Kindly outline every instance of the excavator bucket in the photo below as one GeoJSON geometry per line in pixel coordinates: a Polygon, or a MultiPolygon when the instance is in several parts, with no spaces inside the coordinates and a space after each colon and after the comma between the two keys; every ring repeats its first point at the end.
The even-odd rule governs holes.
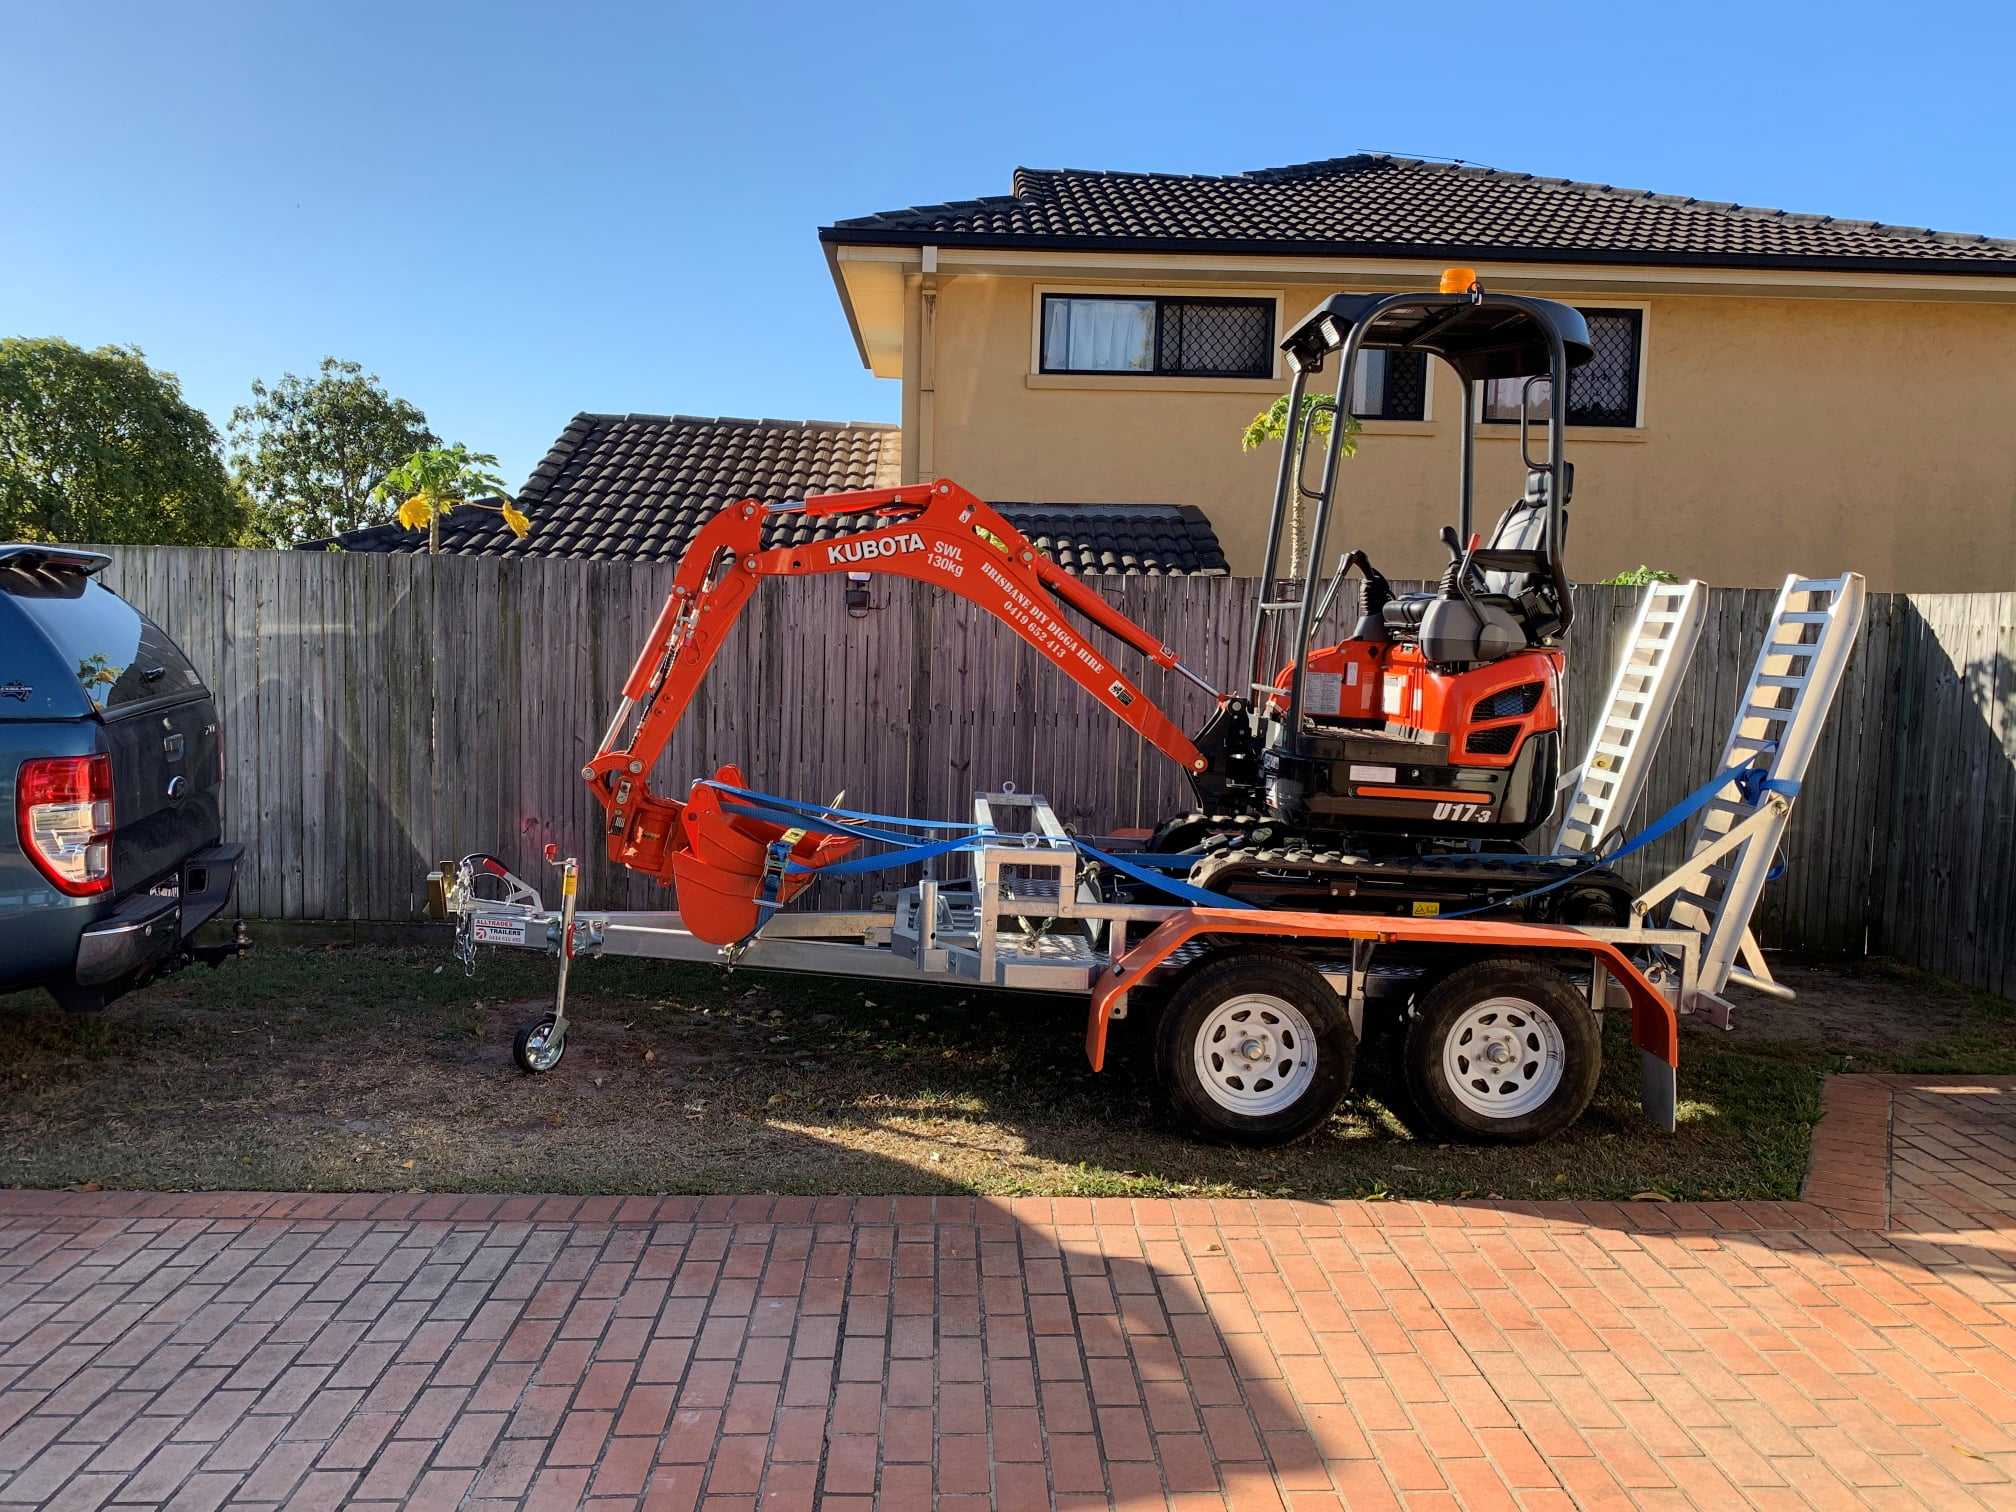
{"type": "MultiPolygon", "coordinates": [[[[695,782],[684,804],[675,804],[674,842],[667,856],[682,921],[692,935],[715,945],[729,945],[748,937],[764,919],[766,902],[782,907],[814,880],[811,872],[787,870],[776,876],[766,899],[765,894],[773,844],[789,841],[789,861],[811,869],[838,861],[859,844],[851,837],[797,830],[731,809],[719,789],[704,782],[695,782]]],[[[731,764],[719,768],[712,781],[738,788],[748,785],[739,769],[731,764]]]]}

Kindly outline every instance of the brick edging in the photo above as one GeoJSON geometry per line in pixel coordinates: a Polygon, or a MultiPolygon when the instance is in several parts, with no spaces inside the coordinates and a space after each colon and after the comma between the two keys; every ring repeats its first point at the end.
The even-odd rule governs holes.
{"type": "Polygon", "coordinates": [[[1837,1221],[1852,1228],[1887,1229],[1889,1221],[1889,1181],[1892,1078],[1875,1075],[1832,1075],[1822,1085],[1822,1117],[1814,1132],[1808,1170],[1801,1191],[1801,1200],[1820,1208],[1837,1221]]]}
{"type": "Polygon", "coordinates": [[[1809,1202],[1627,1202],[1337,1201],[1258,1199],[992,1198],[987,1197],[599,1196],[563,1195],[80,1191],[0,1188],[0,1217],[57,1217],[79,1220],[132,1219],[557,1223],[627,1225],[659,1224],[976,1224],[984,1228],[1024,1224],[1169,1227],[1188,1224],[1263,1229],[1503,1230],[1554,1222],[1579,1222],[1596,1229],[1663,1235],[1781,1231],[1830,1225],[1829,1214],[1809,1202]]]}
{"type": "Polygon", "coordinates": [[[1816,1127],[1808,1173],[1801,1191],[1801,1201],[1822,1210],[1837,1226],[1889,1231],[1896,1227],[1892,1193],[1895,1158],[1893,1143],[1895,1101],[1898,1095],[1920,1092],[2016,1093],[2016,1077],[1961,1074],[1870,1073],[1829,1076],[1822,1089],[1822,1119],[1816,1127]]]}

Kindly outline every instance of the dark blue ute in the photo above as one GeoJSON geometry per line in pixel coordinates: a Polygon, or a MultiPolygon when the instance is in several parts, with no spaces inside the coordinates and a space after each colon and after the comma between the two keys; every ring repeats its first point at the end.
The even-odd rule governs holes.
{"type": "Polygon", "coordinates": [[[0,543],[0,894],[0,991],[46,986],[66,1008],[95,1008],[152,978],[201,958],[213,964],[242,948],[242,929],[231,943],[197,946],[194,933],[230,902],[241,845],[221,843],[222,739],[215,702],[198,669],[160,627],[96,579],[111,560],[102,553],[62,546],[0,543]]]}

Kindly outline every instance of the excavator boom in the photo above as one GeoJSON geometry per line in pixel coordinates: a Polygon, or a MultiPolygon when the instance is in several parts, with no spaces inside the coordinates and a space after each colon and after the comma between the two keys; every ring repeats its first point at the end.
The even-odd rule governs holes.
{"type": "MultiPolygon", "coordinates": [[[[717,872],[731,822],[762,852],[792,831],[761,835],[762,825],[718,813],[719,804],[672,801],[651,793],[647,779],[744,605],[763,578],[833,573],[894,574],[925,582],[968,600],[1010,627],[1063,673],[1190,774],[1206,771],[1208,759],[1135,682],[1066,620],[1065,605],[1157,665],[1175,670],[1225,704],[1226,700],[1180,661],[1177,654],[1041,554],[996,510],[954,482],[937,482],[817,496],[788,512],[812,518],[869,514],[879,523],[853,533],[794,545],[762,546],[765,516],[780,513],[748,500],[726,507],[700,530],[681,557],[670,594],[624,685],[622,703],[582,776],[605,812],[607,844],[613,861],[681,885],[682,912],[692,918],[687,871],[700,853],[717,872]]],[[[791,841],[810,860],[818,838],[801,834],[791,841]]],[[[738,864],[762,866],[761,854],[743,855],[738,864]]],[[[828,834],[820,859],[831,859],[834,837],[828,834]]]]}

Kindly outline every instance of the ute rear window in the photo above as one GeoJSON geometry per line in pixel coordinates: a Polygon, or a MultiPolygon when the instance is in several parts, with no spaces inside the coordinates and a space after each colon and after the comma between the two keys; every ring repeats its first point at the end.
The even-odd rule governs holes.
{"type": "Polygon", "coordinates": [[[0,571],[0,586],[50,642],[94,705],[103,713],[203,692],[201,676],[167,634],[132,606],[91,579],[74,572],[11,568],[0,571]]]}

